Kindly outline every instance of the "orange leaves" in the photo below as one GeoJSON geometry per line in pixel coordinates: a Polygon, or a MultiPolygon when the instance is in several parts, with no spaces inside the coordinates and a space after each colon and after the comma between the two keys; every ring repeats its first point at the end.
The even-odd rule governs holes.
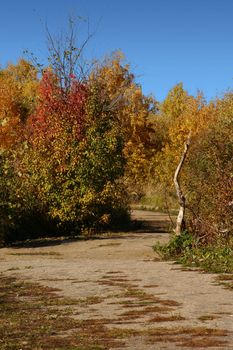
{"type": "Polygon", "coordinates": [[[122,135],[124,139],[124,155],[127,161],[125,177],[129,186],[136,183],[140,186],[141,182],[148,174],[151,159],[154,153],[156,145],[153,141],[153,136],[154,130],[151,121],[153,120],[157,105],[156,101],[151,97],[147,97],[143,95],[141,87],[135,83],[133,74],[130,71],[130,66],[122,64],[122,57],[118,54],[111,59],[107,60],[103,66],[97,67],[91,76],[90,81],[91,85],[95,81],[105,95],[101,94],[104,101],[106,113],[111,112],[114,114],[119,126],[119,131],[122,135]]]}
{"type": "Polygon", "coordinates": [[[5,148],[10,146],[14,142],[20,123],[20,111],[17,103],[19,99],[19,91],[16,85],[9,75],[5,72],[1,72],[0,79],[0,148],[5,148]]]}
{"type": "Polygon", "coordinates": [[[23,124],[34,107],[37,93],[37,84],[36,71],[29,63],[21,59],[17,65],[10,65],[4,70],[0,71],[0,148],[5,149],[11,146],[19,139],[21,139],[22,134],[23,124]]]}
{"type": "Polygon", "coordinates": [[[232,154],[233,134],[232,129],[233,95],[229,94],[222,99],[208,104],[204,101],[203,96],[200,94],[195,97],[188,95],[179,83],[168,95],[167,99],[162,103],[160,115],[161,123],[164,129],[163,141],[164,145],[161,151],[155,156],[155,169],[159,179],[166,189],[173,188],[173,177],[182,155],[184,145],[188,138],[189,133],[191,133],[191,142],[184,165],[179,175],[182,191],[186,198],[188,207],[187,216],[188,228],[198,236],[205,236],[205,240],[210,240],[219,235],[220,232],[232,232],[232,207],[229,206],[232,196],[232,154]]]}

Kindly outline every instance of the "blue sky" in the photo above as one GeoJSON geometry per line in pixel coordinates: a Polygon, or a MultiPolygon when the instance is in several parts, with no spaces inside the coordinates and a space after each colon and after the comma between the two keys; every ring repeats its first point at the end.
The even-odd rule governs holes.
{"type": "Polygon", "coordinates": [[[94,38],[90,41],[87,53],[88,57],[102,58],[115,50],[120,49],[124,52],[127,60],[130,64],[138,82],[142,85],[145,94],[152,93],[158,100],[162,100],[170,89],[177,83],[182,81],[185,88],[193,95],[200,88],[208,100],[228,90],[233,88],[233,0],[227,0],[116,0],[1,0],[0,17],[0,64],[3,68],[7,62],[16,62],[25,48],[32,51],[40,58],[46,57],[46,43],[44,27],[46,21],[52,33],[57,33],[64,27],[70,14],[89,18],[91,31],[96,31],[94,38]]]}

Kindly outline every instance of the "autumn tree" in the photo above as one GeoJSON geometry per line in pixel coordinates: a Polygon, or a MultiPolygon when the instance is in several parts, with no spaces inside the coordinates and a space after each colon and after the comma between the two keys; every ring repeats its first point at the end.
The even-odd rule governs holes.
{"type": "Polygon", "coordinates": [[[200,127],[199,132],[195,137],[186,170],[186,185],[189,191],[189,205],[188,218],[189,229],[204,242],[212,242],[220,237],[229,238],[232,233],[233,224],[232,220],[233,214],[232,200],[233,196],[232,190],[233,186],[232,167],[232,149],[233,139],[231,110],[232,112],[232,93],[226,95],[223,99],[219,99],[215,103],[211,103],[203,109],[205,123],[200,127]]]}
{"type": "Polygon", "coordinates": [[[6,69],[0,70],[0,144],[0,148],[7,148],[17,140],[22,132],[23,124],[33,109],[35,105],[37,90],[37,81],[36,70],[29,63],[22,59],[15,65],[9,64],[6,69]]]}
{"type": "Polygon", "coordinates": [[[33,172],[36,190],[40,199],[48,209],[51,217],[68,226],[72,225],[73,229],[77,232],[84,228],[99,227],[112,224],[119,211],[128,213],[126,203],[121,195],[125,196],[122,186],[117,181],[124,173],[125,159],[123,153],[123,147],[124,143],[116,115],[116,111],[107,108],[111,100],[106,90],[95,81],[91,80],[85,84],[73,79],[70,89],[65,91],[61,88],[57,77],[51,70],[44,74],[40,84],[38,104],[35,112],[28,121],[28,129],[29,135],[28,144],[30,157],[26,167],[33,172]]]}
{"type": "Polygon", "coordinates": [[[105,108],[114,113],[124,140],[124,146],[123,150],[126,161],[126,166],[124,174],[124,183],[130,193],[136,192],[140,193],[145,182],[149,175],[150,164],[153,156],[157,150],[157,141],[155,137],[155,130],[152,122],[155,117],[157,109],[157,103],[153,97],[148,97],[143,94],[141,86],[137,84],[128,64],[124,64],[122,52],[116,52],[111,59],[106,59],[103,64],[97,66],[90,76],[90,82],[94,81],[106,91],[108,96],[108,104],[105,108]]]}
{"type": "Polygon", "coordinates": [[[27,192],[27,190],[20,178],[21,173],[17,169],[19,165],[22,152],[21,147],[25,139],[25,127],[27,119],[34,109],[36,103],[38,82],[36,69],[27,61],[21,59],[16,65],[10,64],[4,69],[0,70],[0,188],[0,236],[4,237],[6,232],[8,232],[11,228],[16,227],[16,218],[20,218],[26,200],[22,202],[20,193],[27,192]]]}
{"type": "Polygon", "coordinates": [[[167,97],[160,107],[160,117],[166,129],[166,141],[164,137],[164,145],[161,151],[155,156],[156,170],[161,182],[172,192],[172,188],[174,188],[176,192],[179,204],[179,210],[175,230],[176,234],[179,235],[185,228],[185,215],[188,190],[186,186],[185,168],[189,154],[192,150],[193,139],[199,132],[205,123],[205,103],[201,94],[196,97],[190,96],[183,88],[182,84],[177,84],[169,93],[167,97]]]}

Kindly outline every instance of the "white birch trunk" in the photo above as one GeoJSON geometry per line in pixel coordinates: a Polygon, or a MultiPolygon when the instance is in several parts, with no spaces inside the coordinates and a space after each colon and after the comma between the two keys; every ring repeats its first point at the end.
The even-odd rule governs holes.
{"type": "Polygon", "coordinates": [[[179,212],[177,218],[175,232],[176,235],[180,235],[184,226],[185,209],[186,205],[186,199],[182,192],[179,181],[179,176],[184,163],[187,155],[188,149],[190,144],[191,132],[190,132],[184,146],[184,150],[179,163],[176,169],[173,180],[175,186],[178,199],[180,206],[179,212]]]}

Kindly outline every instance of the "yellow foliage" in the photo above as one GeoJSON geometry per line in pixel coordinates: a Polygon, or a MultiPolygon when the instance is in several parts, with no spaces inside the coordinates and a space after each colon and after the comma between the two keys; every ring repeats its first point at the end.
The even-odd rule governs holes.
{"type": "Polygon", "coordinates": [[[103,66],[98,66],[91,76],[90,82],[97,81],[97,85],[102,87],[102,91],[105,91],[108,99],[108,109],[115,110],[120,126],[120,130],[125,140],[124,154],[127,162],[127,168],[125,177],[129,183],[138,183],[143,180],[148,173],[150,165],[150,161],[155,151],[152,142],[153,131],[151,120],[155,115],[155,111],[157,107],[156,101],[151,97],[147,97],[143,95],[141,87],[135,83],[133,74],[130,73],[130,66],[122,64],[122,55],[118,52],[113,58],[105,61],[103,66]]]}
{"type": "Polygon", "coordinates": [[[189,134],[191,134],[191,148],[192,146],[192,142],[209,122],[209,120],[213,119],[215,114],[215,109],[213,104],[206,105],[201,94],[196,97],[190,96],[187,92],[183,90],[182,84],[179,84],[172,89],[167,98],[163,103],[161,107],[161,118],[165,120],[165,124],[167,129],[166,136],[166,141],[164,147],[155,157],[155,166],[159,181],[163,182],[167,186],[173,187],[173,179],[174,173],[183,152],[184,145],[187,140],[189,134]]]}
{"type": "Polygon", "coordinates": [[[0,148],[3,149],[10,146],[21,132],[22,122],[24,122],[27,117],[34,107],[37,94],[37,88],[38,84],[35,70],[26,60],[20,60],[16,66],[11,64],[4,70],[0,71],[0,148]]]}

